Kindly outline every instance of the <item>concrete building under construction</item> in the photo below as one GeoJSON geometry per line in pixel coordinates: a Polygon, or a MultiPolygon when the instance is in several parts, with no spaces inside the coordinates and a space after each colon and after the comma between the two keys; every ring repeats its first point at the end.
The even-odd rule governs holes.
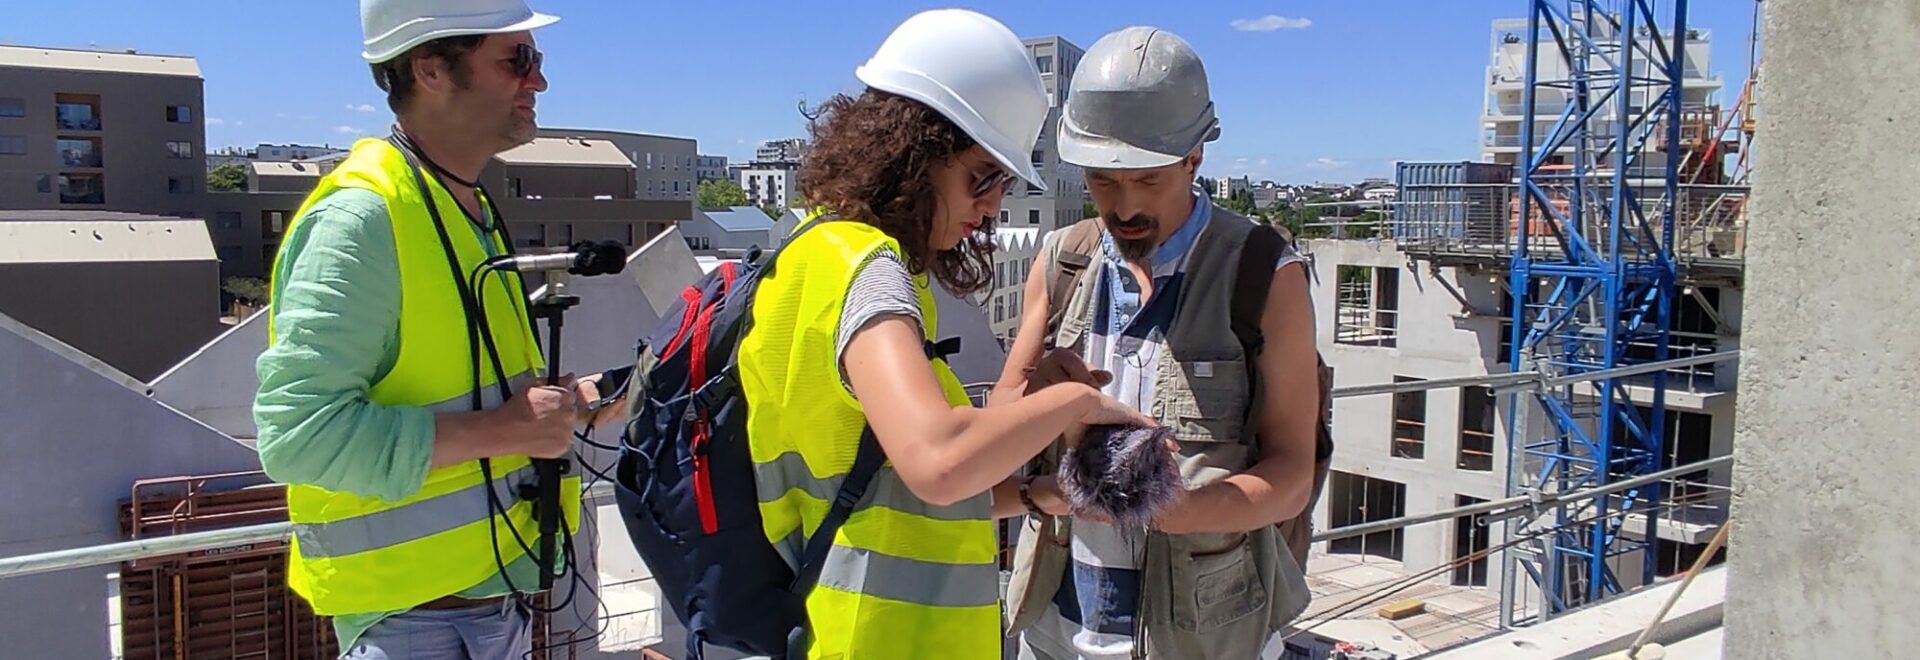
{"type": "MultiPolygon", "coordinates": [[[[1718,106],[1704,29],[1668,34],[1685,66],[1639,63],[1637,72],[1673,76],[1669,87],[1622,85],[1629,108],[1599,87],[1602,52],[1556,51],[1550,35],[1543,44],[1526,40],[1527,20],[1494,22],[1482,163],[1400,163],[1397,199],[1386,222],[1366,225],[1366,236],[1310,240],[1319,345],[1340,386],[1463,380],[1464,387],[1407,388],[1336,400],[1334,472],[1314,515],[1323,530],[1424,514],[1582,483],[1596,484],[1731,454],[1734,445],[1736,371],[1724,356],[1738,350],[1744,301],[1745,155],[1751,132],[1744,91],[1732,106],[1718,106]],[[1514,387],[1508,373],[1572,374],[1696,356],[1695,363],[1544,393],[1514,387]],[[1571,77],[1590,83],[1596,102],[1559,92],[1548,81],[1571,77]],[[1622,268],[1614,280],[1582,270],[1582,260],[1622,268]],[[1614,448],[1583,473],[1581,455],[1596,446],[1614,448]],[[1589,102],[1586,116],[1556,122],[1564,108],[1589,102]],[[1570,451],[1550,440],[1571,437],[1587,446],[1570,451]],[[1639,292],[1607,299],[1604,291],[1639,292]]],[[[1617,523],[1595,526],[1603,549],[1590,558],[1586,537],[1487,552],[1530,529],[1526,520],[1470,517],[1335,540],[1318,551],[1501,597],[1501,614],[1481,623],[1500,627],[1546,619],[1610,590],[1626,591],[1688,568],[1727,517],[1731,468],[1722,462],[1666,482],[1643,500],[1615,502],[1617,523]],[[1589,558],[1596,571],[1618,581],[1604,589],[1587,581],[1589,558]],[[1556,580],[1566,594],[1539,585],[1556,580]]],[[[1559,29],[1585,32],[1597,42],[1633,28],[1619,16],[1574,14],[1559,29]]],[[[1634,40],[1650,53],[1662,25],[1634,40]]]]}

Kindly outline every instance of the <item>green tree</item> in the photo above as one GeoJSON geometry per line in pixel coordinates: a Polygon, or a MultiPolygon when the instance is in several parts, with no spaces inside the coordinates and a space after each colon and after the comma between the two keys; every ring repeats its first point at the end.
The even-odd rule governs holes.
{"type": "Polygon", "coordinates": [[[1083,202],[1082,215],[1082,219],[1098,217],[1100,213],[1096,205],[1092,201],[1083,202]]]}
{"type": "Polygon", "coordinates": [[[1209,197],[1219,197],[1216,181],[1209,177],[1201,177],[1199,180],[1201,186],[1207,193],[1209,197]]]}
{"type": "Polygon", "coordinates": [[[247,166],[237,163],[227,163],[216,167],[208,172],[207,190],[217,192],[237,192],[246,190],[247,180],[247,166]]]}
{"type": "Polygon", "coordinates": [[[748,201],[745,193],[738,185],[731,181],[710,179],[699,183],[696,190],[697,202],[701,208],[725,208],[746,205],[748,201]]]}
{"type": "Polygon", "coordinates": [[[1256,210],[1251,191],[1243,190],[1235,193],[1230,197],[1220,201],[1221,206],[1242,216],[1252,216],[1256,210]]]}
{"type": "Polygon", "coordinates": [[[259,306],[266,304],[270,296],[270,290],[267,282],[257,278],[243,277],[227,277],[223,282],[223,290],[250,305],[259,306]]]}
{"type": "Polygon", "coordinates": [[[777,206],[769,205],[761,207],[761,210],[773,220],[777,220],[784,215],[785,211],[777,206]]]}

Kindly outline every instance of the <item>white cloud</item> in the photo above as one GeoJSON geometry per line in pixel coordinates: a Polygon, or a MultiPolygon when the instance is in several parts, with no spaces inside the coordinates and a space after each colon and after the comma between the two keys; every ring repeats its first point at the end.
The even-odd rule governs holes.
{"type": "Polygon", "coordinates": [[[235,120],[233,124],[235,127],[239,127],[244,126],[244,121],[240,120],[235,120]]]}
{"type": "Polygon", "coordinates": [[[346,109],[351,111],[363,113],[371,113],[376,111],[375,107],[369,104],[361,103],[363,104],[347,104],[346,109]]]}
{"type": "Polygon", "coordinates": [[[282,112],[278,112],[280,113],[275,113],[274,117],[277,119],[286,119],[291,118],[289,114],[282,112]]]}
{"type": "Polygon", "coordinates": [[[1318,169],[1341,169],[1349,166],[1352,162],[1323,157],[1314,160],[1306,164],[1306,167],[1318,169]]]}
{"type": "Polygon", "coordinates": [[[344,125],[334,127],[334,132],[343,135],[360,135],[365,133],[365,131],[361,129],[344,125]]]}
{"type": "Polygon", "coordinates": [[[225,120],[218,117],[206,117],[205,122],[206,126],[221,126],[225,124],[225,120]]]}
{"type": "Polygon", "coordinates": [[[1305,18],[1292,18],[1270,14],[1261,17],[1249,19],[1245,18],[1233,20],[1230,24],[1233,29],[1241,31],[1256,32],[1268,32],[1285,29],[1303,29],[1312,25],[1312,20],[1305,18]]]}

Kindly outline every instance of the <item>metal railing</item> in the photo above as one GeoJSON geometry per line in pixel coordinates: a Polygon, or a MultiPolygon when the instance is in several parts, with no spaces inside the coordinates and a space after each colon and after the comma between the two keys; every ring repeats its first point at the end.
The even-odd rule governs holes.
{"type": "MultiPolygon", "coordinates": [[[[1388,232],[1396,242],[1413,251],[1477,254],[1498,257],[1510,257],[1520,244],[1521,227],[1516,186],[1506,183],[1415,186],[1402,186],[1388,222],[1388,232]]],[[[1676,231],[1670,250],[1682,263],[1743,260],[1746,204],[1749,188],[1745,186],[1683,184],[1676,199],[1669,201],[1662,190],[1638,189],[1645,236],[1658,236],[1662,229],[1663,212],[1672,204],[1676,231]]],[[[1548,210],[1536,201],[1525,230],[1528,250],[1557,252],[1560,248],[1548,210]]],[[[1572,212],[1565,190],[1551,187],[1543,192],[1553,201],[1551,214],[1571,218],[1572,212]]],[[[1603,232],[1587,231],[1595,249],[1610,255],[1614,249],[1603,232]]],[[[1605,217],[1597,202],[1591,200],[1581,209],[1586,218],[1605,217]]],[[[1637,228],[1627,233],[1625,240],[1645,240],[1637,228]]]]}
{"type": "MultiPolygon", "coordinates": [[[[252,543],[287,540],[291,531],[291,523],[271,523],[225,529],[163,536],[0,558],[0,579],[146,559],[252,543]]],[[[1738,350],[1553,378],[1537,371],[1365,385],[1334,388],[1334,399],[1471,386],[1489,386],[1497,392],[1519,389],[1561,386],[1578,382],[1627,377],[1693,365],[1736,360],[1740,354],[1738,350]]],[[[1600,487],[1561,494],[1545,494],[1530,498],[1511,498],[1476,505],[1328,530],[1313,536],[1316,542],[1494,511],[1514,509],[1525,502],[1550,502],[1589,498],[1712,467],[1731,458],[1720,457],[1600,487]]],[[[583,499],[591,503],[611,496],[613,484],[601,482],[583,492],[583,499]]]]}

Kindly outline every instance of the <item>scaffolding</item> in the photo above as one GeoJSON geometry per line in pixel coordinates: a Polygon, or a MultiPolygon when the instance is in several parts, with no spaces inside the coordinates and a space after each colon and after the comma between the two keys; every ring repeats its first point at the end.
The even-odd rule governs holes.
{"type": "MultiPolygon", "coordinates": [[[[1571,377],[1669,358],[1672,301],[1677,292],[1676,238],[1680,203],[1642,204],[1643,197],[1678,200],[1685,53],[1687,0],[1658,3],[1653,0],[1530,0],[1521,144],[1529,145],[1517,173],[1516,238],[1507,279],[1512,299],[1511,368],[1571,377]]],[[[1659,471],[1664,449],[1666,373],[1653,372],[1651,406],[1636,408],[1624,379],[1607,378],[1546,388],[1510,400],[1509,495],[1535,497],[1603,486],[1659,471]]],[[[1507,530],[1510,541],[1519,541],[1503,560],[1502,627],[1537,621],[1655,580],[1651,534],[1628,534],[1619,512],[1657,508],[1665,494],[1659,482],[1601,495],[1576,507],[1560,505],[1521,516],[1507,530]]]]}

